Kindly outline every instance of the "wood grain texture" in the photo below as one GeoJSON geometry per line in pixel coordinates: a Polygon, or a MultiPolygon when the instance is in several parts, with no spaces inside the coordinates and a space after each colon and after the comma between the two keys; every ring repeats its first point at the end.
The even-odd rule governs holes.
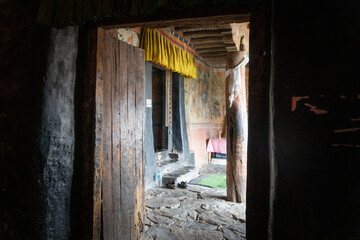
{"type": "Polygon", "coordinates": [[[225,48],[225,44],[224,47],[207,48],[197,49],[196,48],[196,52],[199,54],[206,53],[218,52],[222,52],[226,50],[225,48]]]}
{"type": "Polygon", "coordinates": [[[114,72],[113,65],[114,57],[112,51],[114,48],[113,38],[111,38],[108,32],[105,32],[104,39],[104,52],[103,59],[104,63],[103,68],[104,74],[104,78],[103,111],[102,115],[103,117],[103,124],[102,128],[103,138],[103,180],[102,184],[103,206],[103,228],[104,236],[109,236],[113,235],[114,224],[113,217],[113,211],[112,180],[112,171],[111,167],[112,163],[112,140],[111,142],[112,134],[112,95],[111,97],[112,89],[112,82],[114,78],[114,72]]]}
{"type": "Polygon", "coordinates": [[[112,210],[114,214],[113,219],[114,224],[113,228],[114,234],[118,240],[121,236],[121,225],[115,223],[121,222],[121,206],[120,169],[120,164],[121,160],[120,155],[121,136],[120,115],[119,116],[121,106],[120,101],[120,80],[121,68],[119,67],[122,63],[120,61],[121,53],[119,44],[117,39],[113,38],[112,40],[113,44],[112,44],[114,52],[115,52],[114,57],[113,66],[115,75],[112,82],[111,94],[112,98],[112,164],[111,168],[112,180],[112,195],[113,201],[112,210]]]}
{"type": "MultiPolygon", "coordinates": [[[[135,219],[134,221],[135,227],[135,239],[143,239],[144,237],[145,200],[145,196],[144,167],[144,142],[145,120],[145,71],[136,71],[135,78],[135,104],[136,108],[135,113],[136,117],[135,130],[135,145],[136,149],[135,168],[135,176],[137,179],[136,195],[135,193],[136,202],[134,215],[135,219]]],[[[136,55],[138,56],[136,59],[136,65],[140,69],[145,69],[145,54],[144,50],[140,49],[136,49],[136,55]]]]}
{"type": "Polygon", "coordinates": [[[120,148],[121,159],[120,168],[120,182],[121,194],[120,199],[121,209],[120,213],[122,217],[121,235],[124,235],[124,226],[129,226],[127,218],[124,223],[123,218],[129,214],[125,208],[127,208],[127,201],[126,196],[128,196],[129,192],[127,185],[129,180],[127,174],[126,168],[128,157],[129,146],[127,142],[128,132],[128,121],[127,114],[128,108],[127,103],[128,93],[127,95],[128,81],[128,72],[127,51],[128,49],[126,45],[120,43],[120,60],[121,64],[119,65],[120,71],[120,88],[119,92],[120,98],[120,128],[121,126],[120,135],[120,139],[121,143],[120,148]]]}
{"type": "Polygon", "coordinates": [[[227,53],[224,48],[224,51],[215,52],[201,53],[200,52],[200,56],[204,57],[202,58],[211,57],[226,57],[227,55],[227,53]]]}
{"type": "Polygon", "coordinates": [[[178,26],[180,27],[175,27],[175,30],[178,32],[188,32],[186,33],[193,32],[202,31],[206,29],[207,30],[221,30],[223,31],[231,29],[230,25],[230,21],[228,24],[220,25],[211,24],[209,23],[205,25],[200,26],[186,27],[178,26]]]}
{"type": "Polygon", "coordinates": [[[143,234],[143,227],[145,207],[144,203],[143,150],[144,113],[145,109],[144,103],[145,63],[143,50],[136,48],[116,39],[110,31],[104,31],[101,40],[102,46],[98,45],[99,55],[101,61],[98,74],[99,86],[97,90],[99,94],[99,112],[101,119],[98,124],[101,129],[98,141],[102,150],[98,152],[99,158],[102,163],[102,226],[103,239],[141,239],[143,234]]]}
{"type": "Polygon", "coordinates": [[[184,37],[196,38],[207,37],[221,36],[222,32],[221,30],[202,30],[204,31],[199,31],[185,32],[183,33],[184,37]]]}
{"type": "Polygon", "coordinates": [[[205,37],[201,38],[197,38],[193,39],[192,40],[191,42],[196,45],[197,44],[215,43],[221,43],[223,42],[223,38],[221,37],[205,37]]]}
{"type": "MultiPolygon", "coordinates": [[[[229,91],[226,91],[227,133],[227,163],[226,170],[227,192],[227,199],[230,201],[243,203],[246,202],[246,192],[247,158],[247,130],[248,126],[247,121],[246,93],[245,80],[245,68],[244,66],[240,68],[241,74],[241,81],[237,83],[233,82],[232,84],[236,84],[240,89],[239,93],[234,99],[230,107],[229,95],[229,91]]],[[[227,61],[227,69],[232,69],[240,63],[245,53],[239,52],[233,52],[228,54],[227,61]]],[[[230,76],[226,78],[226,89],[233,86],[229,86],[230,82],[229,83],[230,76]]]]}
{"type": "Polygon", "coordinates": [[[127,141],[124,143],[129,145],[128,158],[126,161],[122,161],[126,166],[125,170],[128,171],[124,174],[128,177],[122,184],[128,187],[128,195],[124,195],[129,199],[126,199],[126,203],[124,202],[121,204],[125,204],[128,206],[126,210],[129,217],[128,219],[123,219],[122,224],[127,223],[127,226],[122,226],[124,230],[123,237],[126,239],[134,239],[135,235],[134,223],[135,203],[135,191],[137,183],[137,180],[135,176],[135,151],[136,153],[135,144],[135,138],[134,134],[135,130],[135,76],[137,69],[135,58],[135,49],[129,46],[127,55],[128,67],[128,103],[127,101],[128,111],[127,115],[128,121],[128,132],[127,141]]]}
{"type": "Polygon", "coordinates": [[[102,22],[106,29],[123,28],[143,27],[156,28],[162,28],[172,26],[176,27],[176,31],[180,32],[191,31],[198,31],[204,29],[206,26],[212,28],[223,29],[228,30],[232,28],[228,25],[231,23],[238,22],[236,23],[249,22],[250,14],[240,14],[222,15],[206,17],[193,17],[182,19],[169,20],[149,21],[141,21],[141,18],[137,18],[137,22],[129,23],[117,24],[120,22],[113,19],[104,19],[102,22]]]}
{"type": "Polygon", "coordinates": [[[194,44],[194,47],[197,51],[199,49],[210,48],[224,48],[227,46],[222,42],[218,42],[216,43],[210,43],[198,44],[194,44]]]}
{"type": "Polygon", "coordinates": [[[93,239],[96,240],[100,239],[101,230],[102,226],[101,220],[102,216],[102,176],[103,154],[103,135],[102,131],[103,127],[102,121],[103,115],[103,105],[104,71],[103,66],[104,44],[103,45],[104,37],[104,31],[99,28],[97,38],[97,59],[96,70],[95,103],[96,107],[95,112],[95,152],[94,175],[94,180],[93,185],[94,189],[93,198],[94,205],[93,222],[93,239]]]}

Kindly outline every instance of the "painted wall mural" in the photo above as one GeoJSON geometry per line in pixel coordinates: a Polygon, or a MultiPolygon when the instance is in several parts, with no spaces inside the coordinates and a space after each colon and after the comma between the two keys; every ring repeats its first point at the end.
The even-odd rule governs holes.
{"type": "Polygon", "coordinates": [[[199,77],[196,79],[186,79],[184,89],[185,87],[185,101],[186,119],[188,123],[223,123],[225,115],[225,84],[224,73],[223,71],[215,72],[210,68],[206,66],[198,60],[196,60],[197,76],[199,77]]]}
{"type": "Polygon", "coordinates": [[[206,142],[211,137],[217,137],[219,130],[223,130],[225,118],[225,79],[224,70],[215,71],[196,58],[197,79],[185,79],[184,87],[185,93],[185,112],[190,149],[195,152],[195,163],[198,167],[207,163],[206,142]]]}
{"type": "Polygon", "coordinates": [[[186,79],[184,84],[185,94],[185,99],[186,121],[189,123],[208,123],[211,115],[210,112],[210,69],[201,64],[196,60],[197,75],[198,79],[186,79]]]}
{"type": "Polygon", "coordinates": [[[226,108],[225,103],[226,105],[225,92],[225,75],[223,71],[218,72],[214,71],[215,72],[212,72],[210,88],[211,94],[211,122],[214,124],[224,124],[226,111],[225,110],[226,108]]]}

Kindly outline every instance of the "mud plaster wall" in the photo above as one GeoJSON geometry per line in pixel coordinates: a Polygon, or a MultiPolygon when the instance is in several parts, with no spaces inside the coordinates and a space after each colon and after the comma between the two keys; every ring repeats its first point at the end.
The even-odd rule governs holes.
{"type": "Polygon", "coordinates": [[[185,79],[185,113],[190,150],[195,153],[195,162],[196,166],[207,164],[208,158],[206,151],[206,141],[211,137],[218,137],[218,130],[223,130],[224,126],[225,112],[225,88],[224,71],[215,70],[209,67],[199,60],[196,59],[197,79],[185,79]]]}
{"type": "Polygon", "coordinates": [[[40,157],[37,137],[40,127],[43,76],[46,70],[46,62],[49,33],[47,29],[39,25],[35,22],[39,4],[39,0],[28,3],[24,1],[6,1],[0,1],[0,135],[0,239],[40,239],[41,222],[40,195],[38,184],[40,173],[40,157]]]}

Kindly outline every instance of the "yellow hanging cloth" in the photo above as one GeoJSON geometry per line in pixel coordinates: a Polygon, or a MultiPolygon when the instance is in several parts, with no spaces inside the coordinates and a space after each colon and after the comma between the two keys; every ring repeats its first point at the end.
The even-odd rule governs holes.
{"type": "Polygon", "coordinates": [[[153,61],[174,72],[177,72],[183,75],[187,78],[194,79],[196,78],[196,67],[194,57],[194,50],[188,45],[176,37],[168,31],[164,29],[156,29],[144,28],[142,35],[141,48],[145,50],[145,61],[153,61]]]}

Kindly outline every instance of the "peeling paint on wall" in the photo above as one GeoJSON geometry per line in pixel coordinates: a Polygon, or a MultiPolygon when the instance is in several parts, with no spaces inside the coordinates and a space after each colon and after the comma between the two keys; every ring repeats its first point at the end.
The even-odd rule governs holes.
{"type": "Polygon", "coordinates": [[[310,111],[314,112],[316,114],[322,115],[328,113],[328,111],[321,109],[320,109],[317,107],[307,103],[304,103],[304,105],[310,108],[310,111]]]}
{"type": "Polygon", "coordinates": [[[360,130],[360,127],[355,127],[357,128],[353,128],[339,129],[332,131],[335,133],[337,133],[350,132],[354,132],[360,130]]]}
{"type": "Polygon", "coordinates": [[[301,96],[303,97],[299,96],[301,97],[297,96],[293,96],[295,97],[292,97],[292,110],[293,112],[296,108],[298,100],[299,101],[303,99],[307,99],[310,97],[308,96],[301,96]]]}
{"type": "MultiPolygon", "coordinates": [[[[308,107],[310,111],[315,113],[316,114],[320,115],[327,114],[328,112],[327,110],[321,109],[318,107],[307,102],[303,104],[305,105],[304,106],[308,107]]],[[[309,99],[310,101],[310,96],[293,96],[292,99],[291,111],[295,111],[297,107],[297,105],[300,101],[304,99],[309,99]]],[[[316,98],[325,98],[326,96],[322,94],[315,97],[316,98]]]]}
{"type": "Polygon", "coordinates": [[[118,39],[127,43],[133,46],[138,47],[140,46],[140,34],[139,34],[135,31],[137,30],[129,29],[122,28],[117,30],[118,38],[118,39]]]}
{"type": "Polygon", "coordinates": [[[356,96],[349,96],[351,97],[342,95],[338,96],[342,99],[348,99],[346,98],[353,99],[360,99],[360,94],[356,96]]]}

